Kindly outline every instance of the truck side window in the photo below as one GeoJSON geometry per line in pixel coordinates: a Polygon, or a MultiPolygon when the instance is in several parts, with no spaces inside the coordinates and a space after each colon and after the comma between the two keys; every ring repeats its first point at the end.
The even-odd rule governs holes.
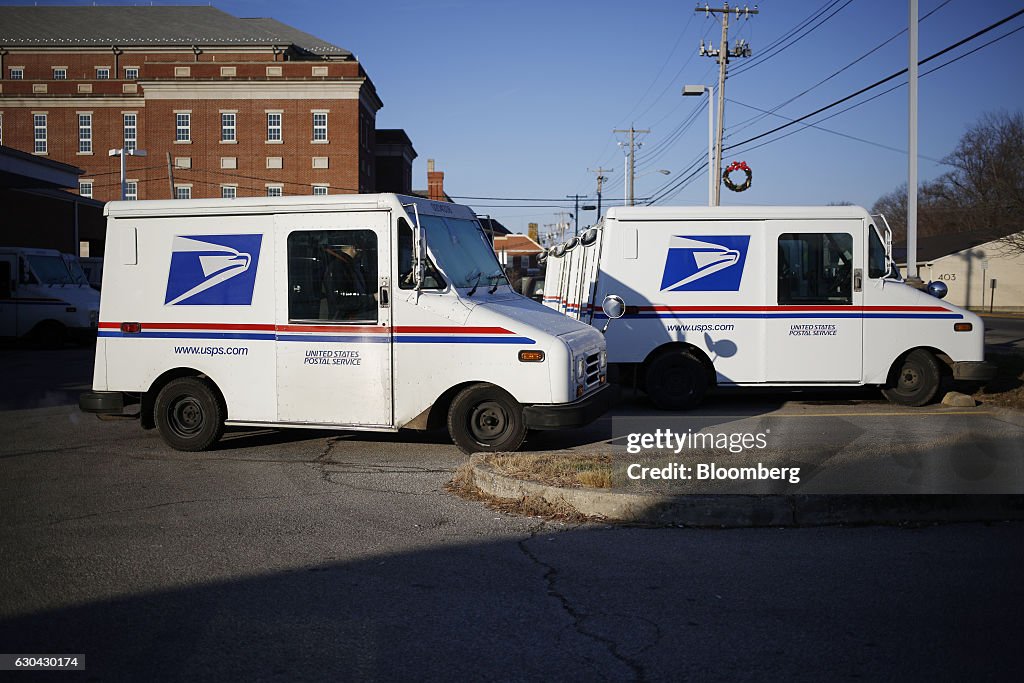
{"type": "MultiPolygon", "coordinates": [[[[413,229],[405,219],[398,219],[398,280],[399,288],[403,290],[410,290],[415,288],[415,277],[413,239],[413,229]]],[[[423,289],[434,289],[439,290],[445,287],[444,280],[428,257],[425,263],[425,274],[423,289]]]]}
{"type": "Polygon", "coordinates": [[[0,299],[10,299],[12,294],[11,289],[11,264],[7,261],[0,261],[0,299]]]}
{"type": "Polygon", "coordinates": [[[887,275],[886,264],[886,254],[884,245],[873,227],[869,225],[868,277],[874,279],[881,278],[887,275]]]}
{"type": "Polygon", "coordinates": [[[790,233],[780,235],[778,246],[778,304],[783,305],[811,305],[815,304],[842,305],[852,305],[853,237],[846,233],[790,233]]]}
{"type": "Polygon", "coordinates": [[[288,307],[290,321],[377,323],[378,319],[378,306],[375,296],[378,279],[377,267],[378,259],[377,235],[371,230],[310,230],[292,232],[288,237],[288,307]]]}

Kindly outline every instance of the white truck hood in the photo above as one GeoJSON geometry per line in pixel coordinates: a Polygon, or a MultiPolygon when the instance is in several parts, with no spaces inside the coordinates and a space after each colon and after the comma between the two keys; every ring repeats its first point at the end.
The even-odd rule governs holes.
{"type": "Polygon", "coordinates": [[[512,319],[517,323],[554,336],[563,336],[588,330],[599,338],[601,334],[589,326],[581,323],[525,297],[515,295],[507,298],[492,297],[481,301],[473,308],[468,320],[469,325],[480,325],[494,323],[491,316],[512,319]]]}

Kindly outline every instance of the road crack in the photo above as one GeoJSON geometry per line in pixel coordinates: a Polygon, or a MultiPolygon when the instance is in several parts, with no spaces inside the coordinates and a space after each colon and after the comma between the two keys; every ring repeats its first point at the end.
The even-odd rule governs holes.
{"type": "Polygon", "coordinates": [[[631,670],[635,681],[646,681],[646,673],[642,664],[620,651],[618,643],[612,639],[587,629],[584,623],[587,617],[574,607],[569,598],[559,591],[557,587],[558,571],[554,566],[544,561],[528,548],[527,544],[536,537],[539,532],[547,525],[542,522],[530,528],[530,535],[520,540],[517,544],[521,552],[532,562],[542,569],[548,595],[558,601],[562,609],[572,620],[573,629],[580,635],[603,645],[609,653],[613,657],[631,670]]]}

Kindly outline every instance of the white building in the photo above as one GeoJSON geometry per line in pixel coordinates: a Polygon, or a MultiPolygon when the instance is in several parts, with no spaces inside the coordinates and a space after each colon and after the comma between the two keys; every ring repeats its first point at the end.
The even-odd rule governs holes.
{"type": "MultiPolygon", "coordinates": [[[[946,300],[958,306],[983,311],[1024,312],[1024,255],[1011,255],[1002,240],[990,240],[971,234],[951,234],[918,238],[918,259],[919,275],[924,282],[940,281],[946,284],[949,290],[946,300]]],[[[902,260],[901,269],[905,274],[906,249],[896,248],[897,262],[902,260]]],[[[1024,238],[1023,232],[1016,235],[1017,240],[1024,238]]]]}

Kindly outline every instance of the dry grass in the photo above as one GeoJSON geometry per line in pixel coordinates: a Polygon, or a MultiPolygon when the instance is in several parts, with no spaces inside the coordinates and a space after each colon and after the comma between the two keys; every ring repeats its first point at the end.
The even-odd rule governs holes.
{"type": "Polygon", "coordinates": [[[494,497],[484,493],[476,487],[473,478],[472,465],[480,456],[474,456],[471,460],[458,468],[455,474],[445,487],[447,491],[464,499],[483,502],[489,508],[508,514],[541,518],[546,520],[579,523],[591,522],[600,520],[582,514],[566,503],[552,503],[542,498],[534,496],[526,496],[515,500],[494,497]]]}
{"type": "Polygon", "coordinates": [[[995,363],[998,369],[996,377],[972,393],[974,398],[982,403],[1024,409],[1024,353],[1017,351],[1007,351],[1005,352],[990,352],[986,354],[986,360],[995,363]]]}
{"type": "Polygon", "coordinates": [[[539,454],[525,454],[515,453],[490,455],[485,457],[485,461],[501,473],[511,477],[564,488],[612,488],[612,455],[599,455],[559,452],[539,454]]]}

